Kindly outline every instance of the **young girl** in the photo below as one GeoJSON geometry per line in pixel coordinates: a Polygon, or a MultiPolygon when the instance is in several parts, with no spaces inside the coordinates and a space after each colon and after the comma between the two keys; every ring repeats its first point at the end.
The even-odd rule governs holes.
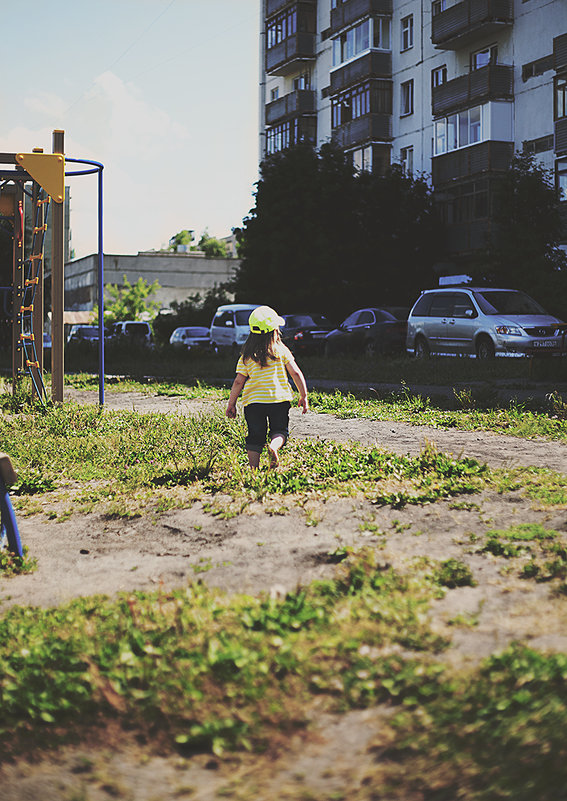
{"type": "Polygon", "coordinates": [[[228,418],[236,417],[236,402],[241,393],[248,430],[246,445],[250,467],[254,469],[259,467],[261,453],[265,444],[269,426],[269,440],[268,449],[271,467],[275,468],[279,464],[278,452],[287,440],[289,432],[289,411],[293,394],[288,379],[288,372],[294,382],[300,395],[299,404],[304,414],[308,411],[307,387],[303,374],[297,365],[291,352],[282,342],[279,327],[286,323],[271,307],[261,306],[252,311],[249,319],[250,333],[244,346],[236,368],[237,374],[232,386],[226,412],[228,418]]]}

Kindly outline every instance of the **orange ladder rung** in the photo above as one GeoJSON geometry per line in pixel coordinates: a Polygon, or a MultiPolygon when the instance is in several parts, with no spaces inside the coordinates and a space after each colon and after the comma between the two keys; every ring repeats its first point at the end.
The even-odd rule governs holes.
{"type": "Polygon", "coordinates": [[[38,361],[34,361],[26,360],[26,364],[28,365],[26,366],[39,368],[40,366],[38,361]]]}
{"type": "Polygon", "coordinates": [[[33,309],[34,307],[32,303],[30,306],[22,306],[20,310],[22,313],[25,312],[33,312],[33,309]]]}
{"type": "Polygon", "coordinates": [[[34,334],[25,334],[21,333],[20,336],[20,340],[23,341],[35,341],[35,339],[34,334]]]}
{"type": "Polygon", "coordinates": [[[42,260],[43,258],[43,253],[38,253],[40,254],[34,254],[29,256],[28,259],[29,261],[36,260],[42,260]]]}
{"type": "Polygon", "coordinates": [[[39,283],[39,277],[36,277],[32,279],[26,279],[25,282],[25,286],[36,285],[39,283]]]}
{"type": "Polygon", "coordinates": [[[43,225],[38,227],[34,227],[33,230],[33,232],[34,234],[39,232],[46,231],[47,231],[47,223],[46,223],[43,225]]]}

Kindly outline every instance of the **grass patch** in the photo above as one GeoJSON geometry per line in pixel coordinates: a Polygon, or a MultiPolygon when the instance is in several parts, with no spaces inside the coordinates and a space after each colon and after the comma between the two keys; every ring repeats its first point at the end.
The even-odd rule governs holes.
{"type": "Polygon", "coordinates": [[[397,395],[382,399],[364,398],[353,394],[336,392],[332,394],[310,392],[310,404],[315,411],[333,414],[342,419],[361,418],[373,420],[402,422],[445,429],[493,431],[523,438],[543,437],[552,440],[567,440],[567,419],[554,413],[553,409],[545,410],[530,409],[527,403],[510,402],[505,408],[463,408],[459,410],[446,410],[439,408],[429,398],[413,394],[406,390],[397,395]]]}
{"type": "Polygon", "coordinates": [[[37,559],[29,557],[27,545],[22,547],[23,554],[21,557],[5,549],[0,549],[0,576],[8,578],[12,577],[16,575],[31,573],[37,569],[37,559]]]}
{"type": "Polygon", "coordinates": [[[373,448],[316,441],[293,441],[284,453],[280,471],[249,471],[243,446],[244,422],[228,420],[221,412],[182,417],[157,413],[145,414],[69,404],[0,418],[0,449],[8,449],[19,471],[19,483],[15,488],[15,497],[42,494],[46,502],[62,490],[71,496],[73,506],[87,511],[98,506],[114,516],[133,515],[146,508],[150,500],[154,508],[189,503],[196,497],[231,496],[238,506],[273,495],[297,495],[311,492],[346,493],[364,492],[377,503],[400,507],[410,503],[423,503],[458,494],[475,492],[486,483],[487,470],[472,459],[455,459],[428,447],[418,457],[398,456],[373,448]],[[184,501],[179,490],[188,491],[184,501]]]}
{"type": "Polygon", "coordinates": [[[386,723],[376,748],[380,757],[349,791],[349,799],[368,799],[368,786],[382,787],[394,801],[411,798],[489,800],[511,798],[553,801],[561,796],[567,776],[567,747],[563,733],[567,724],[567,705],[564,688],[567,665],[566,655],[543,655],[517,644],[461,675],[442,665],[439,655],[449,644],[430,630],[425,613],[432,600],[445,590],[427,575],[402,576],[379,562],[374,550],[347,553],[333,580],[317,582],[281,598],[228,596],[196,584],[175,592],[133,593],[111,600],[101,597],[77,600],[56,609],[13,608],[0,620],[0,748],[5,756],[56,746],[61,740],[104,731],[110,719],[151,742],[186,754],[209,749],[219,756],[232,749],[264,751],[294,732],[308,727],[314,712],[339,712],[387,703],[398,710],[388,733],[386,723]]]}

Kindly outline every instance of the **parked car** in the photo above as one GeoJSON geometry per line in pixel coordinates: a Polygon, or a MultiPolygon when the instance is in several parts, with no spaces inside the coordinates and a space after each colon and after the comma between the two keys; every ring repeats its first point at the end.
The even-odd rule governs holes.
{"type": "Polygon", "coordinates": [[[43,336],[43,348],[44,354],[50,354],[52,349],[52,340],[50,334],[44,331],[43,336]]]}
{"type": "Polygon", "coordinates": [[[209,329],[201,326],[179,327],[172,332],[169,341],[170,345],[190,351],[200,351],[205,352],[210,350],[211,344],[209,329]]]}
{"type": "Polygon", "coordinates": [[[70,329],[67,338],[67,343],[76,342],[86,342],[92,344],[97,344],[99,340],[99,330],[97,325],[87,324],[73,324],[70,329]]]}
{"type": "MultiPolygon", "coordinates": [[[[405,351],[406,335],[407,324],[405,319],[400,319],[388,309],[372,307],[358,310],[349,315],[336,329],[327,334],[324,349],[325,355],[329,356],[339,353],[347,353],[356,354],[364,353],[370,356],[380,353],[391,353],[405,351]]],[[[399,310],[398,314],[403,317],[405,310],[399,310]]]]}
{"type": "Polygon", "coordinates": [[[227,304],[218,307],[211,324],[210,331],[211,346],[216,352],[229,349],[235,351],[243,345],[250,332],[248,322],[251,312],[260,304],[227,304]]]}
{"type": "Polygon", "coordinates": [[[316,313],[305,313],[303,314],[284,314],[285,326],[281,331],[283,341],[295,353],[311,354],[323,352],[326,335],[334,328],[333,324],[323,315],[316,313]]]}
{"type": "Polygon", "coordinates": [[[113,323],[109,329],[109,334],[112,339],[117,340],[123,339],[143,345],[151,345],[153,341],[151,325],[145,321],[133,321],[121,321],[113,323]]]}
{"type": "Polygon", "coordinates": [[[455,353],[476,354],[477,358],[486,359],[498,354],[527,354],[560,353],[562,349],[561,321],[548,313],[532,298],[523,292],[511,289],[454,286],[424,291],[411,309],[408,320],[407,350],[422,358],[430,353],[455,353]]]}

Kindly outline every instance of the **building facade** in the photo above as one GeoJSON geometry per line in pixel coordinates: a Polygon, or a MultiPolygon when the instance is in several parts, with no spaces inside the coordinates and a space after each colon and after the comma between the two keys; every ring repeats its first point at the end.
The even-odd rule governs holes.
{"type": "MultiPolygon", "coordinates": [[[[124,275],[132,286],[142,277],[149,285],[157,280],[160,286],[150,299],[160,304],[166,310],[174,300],[179,303],[198,293],[203,296],[209,291],[232,279],[240,263],[238,259],[205,258],[204,254],[186,254],[148,251],[132,255],[104,254],[104,285],[124,286],[124,275]]],[[[91,311],[96,309],[98,300],[97,278],[98,272],[98,254],[93,254],[66,264],[64,281],[65,309],[70,312],[91,311]]]]}
{"type": "Polygon", "coordinates": [[[464,261],[484,246],[490,227],[490,212],[495,183],[517,150],[533,153],[552,173],[567,200],[567,0],[298,0],[261,0],[260,158],[302,141],[318,146],[333,139],[342,147],[358,170],[382,171],[391,163],[400,163],[407,172],[429,176],[447,226],[447,248],[457,261],[464,261]]]}

